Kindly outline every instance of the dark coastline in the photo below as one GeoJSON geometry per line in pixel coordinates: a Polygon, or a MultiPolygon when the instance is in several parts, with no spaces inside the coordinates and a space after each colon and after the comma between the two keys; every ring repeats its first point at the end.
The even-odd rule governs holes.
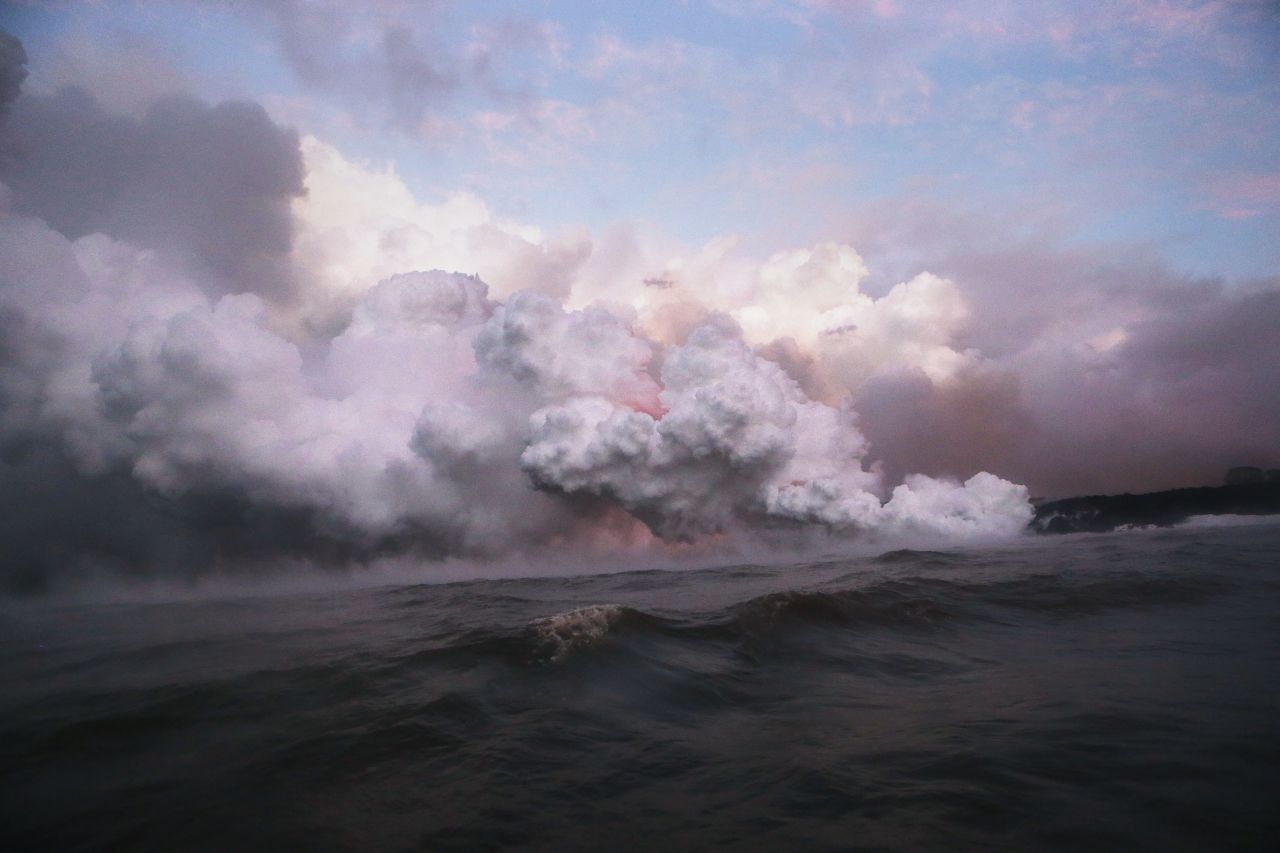
{"type": "Polygon", "coordinates": [[[1108,532],[1124,526],[1171,526],[1185,521],[1192,516],[1229,514],[1252,515],[1280,514],[1280,482],[1260,482],[1212,487],[1195,487],[1140,494],[1098,495],[1061,499],[1038,504],[1030,527],[1034,532],[1046,534],[1089,532],[1108,532]]]}

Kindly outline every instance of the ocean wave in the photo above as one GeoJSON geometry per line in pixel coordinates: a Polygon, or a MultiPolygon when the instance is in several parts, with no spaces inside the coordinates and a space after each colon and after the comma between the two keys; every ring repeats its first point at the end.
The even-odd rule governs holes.
{"type": "Polygon", "coordinates": [[[537,659],[549,662],[560,662],[573,653],[601,646],[615,627],[625,621],[648,621],[646,614],[615,604],[587,606],[532,620],[528,626],[533,637],[537,659]]]}
{"type": "Polygon", "coordinates": [[[979,591],[987,603],[1014,610],[1037,612],[1058,616],[1082,616],[1109,610],[1198,603],[1231,588],[1225,580],[1206,577],[1181,577],[1140,573],[1120,573],[1081,581],[1059,575],[1040,575],[988,585],[979,591]]]}
{"type": "Polygon", "coordinates": [[[913,585],[891,582],[864,589],[836,591],[795,590],[771,593],[748,600],[737,607],[732,620],[735,626],[751,632],[785,623],[823,624],[844,626],[871,625],[880,627],[932,625],[956,617],[958,613],[936,600],[918,595],[913,585]]]}
{"type": "Polygon", "coordinates": [[[972,622],[1005,623],[1021,621],[1036,614],[1053,619],[1088,615],[1109,610],[1198,603],[1229,588],[1223,581],[1206,578],[1153,577],[1138,573],[1123,573],[1085,579],[1043,574],[993,582],[958,581],[923,577],[897,579],[851,589],[795,589],[770,592],[715,610],[672,619],[617,604],[590,605],[531,620],[519,642],[527,660],[558,663],[573,655],[614,645],[626,647],[637,639],[662,637],[674,641],[735,643],[769,635],[805,629],[852,631],[932,630],[972,622]]]}
{"type": "Polygon", "coordinates": [[[902,564],[925,565],[945,565],[962,562],[964,558],[961,554],[929,550],[903,549],[897,549],[879,554],[872,561],[876,563],[893,565],[902,564]]]}

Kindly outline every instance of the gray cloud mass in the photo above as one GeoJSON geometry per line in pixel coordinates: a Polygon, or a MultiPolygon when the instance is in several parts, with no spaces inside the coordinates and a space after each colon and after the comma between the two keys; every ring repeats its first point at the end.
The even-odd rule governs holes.
{"type": "Polygon", "coordinates": [[[211,107],[189,97],[175,96],[155,102],[141,119],[108,114],[85,92],[69,87],[50,97],[26,96],[15,102],[0,131],[0,178],[9,188],[14,212],[40,218],[71,239],[100,232],[144,248],[155,249],[184,264],[210,284],[230,292],[256,291],[284,300],[292,287],[288,258],[293,230],[290,201],[303,192],[303,173],[296,132],[275,125],[257,103],[230,102],[211,107]]]}

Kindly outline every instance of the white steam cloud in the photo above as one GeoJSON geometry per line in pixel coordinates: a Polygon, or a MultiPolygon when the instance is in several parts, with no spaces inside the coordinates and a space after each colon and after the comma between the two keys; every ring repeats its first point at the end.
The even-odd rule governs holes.
{"type": "MultiPolygon", "coordinates": [[[[123,470],[150,493],[170,499],[206,492],[235,493],[252,504],[303,509],[328,534],[364,542],[428,542],[430,552],[477,555],[592,540],[605,528],[633,541],[641,525],[660,540],[686,542],[763,527],[786,529],[812,525],[847,533],[904,532],[991,536],[1022,530],[1031,515],[1025,489],[986,474],[961,483],[915,476],[888,494],[880,475],[862,465],[867,446],[851,409],[812,398],[782,364],[761,355],[767,319],[749,306],[788,303],[779,325],[786,331],[858,318],[875,328],[856,347],[812,352],[835,377],[856,358],[935,360],[938,340],[908,346],[883,329],[930,312],[929,299],[953,297],[940,280],[908,283],[880,301],[851,290],[846,304],[832,291],[811,307],[785,296],[798,285],[784,272],[795,256],[777,258],[755,271],[757,292],[726,312],[698,306],[698,320],[676,342],[645,333],[645,319],[660,323],[662,307],[687,298],[680,286],[659,301],[620,313],[595,304],[572,310],[546,289],[519,289],[497,302],[479,277],[455,272],[404,272],[366,283],[381,271],[372,254],[351,256],[340,272],[284,304],[252,293],[228,293],[192,278],[158,254],[97,233],[71,240],[37,220],[9,211],[0,219],[0,316],[6,317],[5,430],[52,438],[85,477],[123,470]],[[336,276],[344,276],[346,320],[336,333],[302,331],[312,310],[333,310],[336,276]]],[[[479,265],[511,269],[546,246],[486,221],[439,233],[435,242],[474,238],[475,229],[507,235],[479,265]]],[[[368,224],[320,224],[313,209],[301,216],[300,247],[329,234],[337,245],[369,243],[368,224]]],[[[842,275],[856,254],[823,246],[797,268],[797,276],[842,275]]]]}
{"type": "MultiPolygon", "coordinates": [[[[390,167],[354,162],[316,138],[299,139],[251,103],[210,107],[188,98],[160,101],[138,118],[112,116],[83,91],[21,97],[21,47],[8,51],[0,151],[0,533],[14,546],[8,584],[99,564],[150,572],[278,555],[356,562],[392,553],[470,557],[642,547],[666,552],[762,541],[809,542],[814,536],[986,538],[1016,535],[1032,516],[1028,491],[973,464],[1016,477],[1046,459],[1025,437],[1070,433],[1070,395],[1055,393],[1084,370],[1111,395],[1144,382],[1155,400],[1184,392],[1151,365],[1195,361],[1196,353],[1169,344],[1188,329],[1152,311],[1135,290],[1126,316],[1064,323],[1001,352],[982,292],[928,272],[869,288],[869,268],[853,247],[832,241],[754,259],[730,236],[690,250],[634,225],[551,233],[500,217],[466,192],[429,205],[416,199],[390,167]],[[110,129],[95,161],[80,156],[110,129]]],[[[1263,288],[1246,306],[1201,293],[1195,331],[1216,340],[1246,308],[1262,327],[1274,312],[1274,292],[1263,288]]],[[[1254,358],[1252,374],[1226,363],[1220,375],[1250,377],[1271,369],[1254,358]]]]}
{"type": "MultiPolygon", "coordinates": [[[[636,326],[597,306],[571,312],[546,293],[525,289],[496,304],[478,277],[438,271],[397,274],[374,285],[354,305],[349,323],[332,338],[291,339],[273,306],[254,294],[211,295],[146,252],[98,234],[70,241],[35,220],[9,214],[0,227],[6,285],[0,304],[25,330],[10,364],[21,368],[5,389],[10,400],[63,439],[86,473],[121,464],[161,494],[213,485],[238,487],[264,501],[314,504],[342,523],[377,536],[412,522],[479,550],[543,518],[554,527],[556,504],[545,492],[598,495],[616,502],[666,537],[720,531],[756,514],[861,529],[902,522],[931,526],[926,512],[906,509],[914,484],[881,509],[879,478],[859,465],[866,449],[851,412],[810,399],[781,366],[756,354],[728,315],[714,315],[675,346],[648,339],[636,326]],[[494,479],[512,487],[506,513],[476,493],[494,491],[494,479]]],[[[1006,530],[1026,522],[1025,507],[1011,513],[963,511],[975,530],[1006,530]]],[[[937,529],[954,529],[953,512],[936,518],[937,529]]]]}
{"type": "MultiPolygon", "coordinates": [[[[491,557],[631,550],[672,553],[840,538],[999,537],[1023,531],[1032,512],[1027,489],[987,472],[1029,484],[1045,496],[1213,483],[1230,465],[1280,465],[1280,279],[1233,283],[1175,275],[1151,255],[1122,245],[1071,245],[1003,218],[902,196],[853,214],[846,237],[904,275],[878,281],[853,246],[834,240],[756,258],[731,235],[689,248],[637,223],[550,232],[498,216],[477,196],[462,191],[433,204],[418,200],[390,166],[349,161],[335,148],[276,124],[260,105],[164,96],[119,115],[83,89],[24,93],[26,54],[19,40],[0,31],[0,540],[7,548],[0,585],[28,589],[91,571],[189,573],[294,558],[344,564],[394,555],[491,557]]],[[[306,76],[344,92],[355,65],[293,55],[306,76]]],[[[381,80],[395,94],[445,77],[413,60],[408,77],[381,80]]]]}

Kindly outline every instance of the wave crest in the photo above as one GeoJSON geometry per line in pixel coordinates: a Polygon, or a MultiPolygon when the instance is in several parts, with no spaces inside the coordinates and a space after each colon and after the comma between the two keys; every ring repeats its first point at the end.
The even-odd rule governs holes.
{"type": "Polygon", "coordinates": [[[575,652],[600,646],[607,638],[611,630],[630,614],[637,612],[619,605],[608,604],[586,606],[550,616],[536,619],[529,623],[529,629],[533,635],[539,658],[551,662],[559,662],[575,652]]]}
{"type": "Polygon", "coordinates": [[[772,593],[752,599],[739,606],[734,622],[745,628],[770,626],[782,622],[894,626],[931,625],[957,615],[936,601],[909,594],[907,590],[895,590],[890,583],[868,590],[849,590],[837,592],[807,591],[796,590],[772,593]]]}

